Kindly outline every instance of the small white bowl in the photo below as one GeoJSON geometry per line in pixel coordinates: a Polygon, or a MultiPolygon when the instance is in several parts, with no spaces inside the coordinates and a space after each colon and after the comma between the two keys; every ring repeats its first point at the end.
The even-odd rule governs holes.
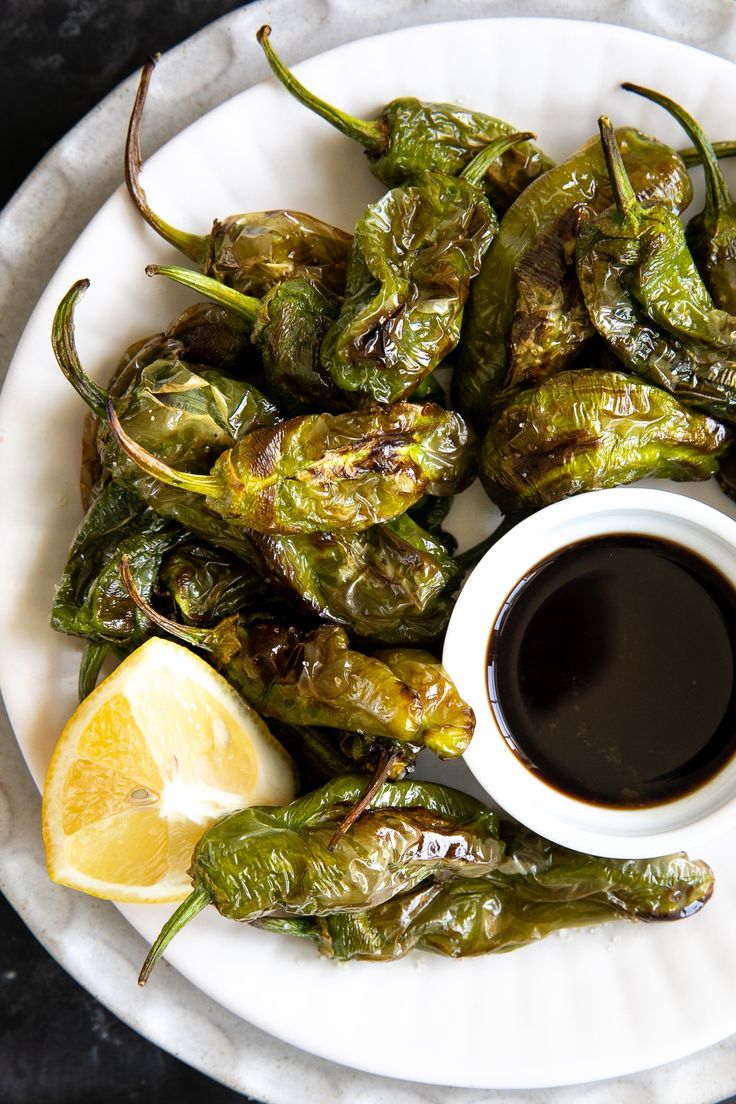
{"type": "Polygon", "coordinates": [[[642,808],[616,808],[593,804],[565,794],[549,784],[516,755],[502,733],[489,700],[487,655],[490,633],[509,594],[542,561],[571,544],[607,534],[629,534],[662,539],[681,545],[710,563],[736,588],[736,522],[713,508],[673,492],[633,488],[620,488],[583,494],[555,504],[521,522],[488,551],[467,580],[459,596],[447,632],[442,662],[464,698],[476,712],[476,732],[464,757],[470,769],[489,796],[511,816],[552,841],[591,854],[619,858],[642,858],[697,848],[701,842],[736,825],[736,755],[712,777],[685,796],[642,808]]]}

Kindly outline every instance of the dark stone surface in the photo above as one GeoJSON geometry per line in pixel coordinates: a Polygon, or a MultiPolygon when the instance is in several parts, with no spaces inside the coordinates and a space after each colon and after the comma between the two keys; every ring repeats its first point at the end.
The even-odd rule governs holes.
{"type": "Polygon", "coordinates": [[[226,13],[244,5],[241,0],[122,0],[4,0],[0,5],[0,86],[3,120],[3,157],[0,172],[0,208],[4,205],[36,163],[64,134],[122,80],[138,68],[147,54],[167,50],[226,13]]]}
{"type": "MultiPolygon", "coordinates": [[[[5,899],[0,895],[0,1104],[132,1104],[136,1102],[175,1101],[179,1104],[243,1104],[246,1098],[212,1081],[143,1039],[111,1014],[65,973],[30,933],[5,899]]],[[[0,92],[2,105],[3,157],[0,166],[0,207],[4,205],[44,154],[151,52],[167,50],[218,17],[242,5],[236,0],[21,0],[2,0],[0,7],[0,92]]]]}
{"type": "Polygon", "coordinates": [[[241,1104],[248,1099],[204,1076],[154,1046],[118,1020],[63,971],[34,938],[4,898],[0,896],[0,1104],[90,1104],[131,1104],[154,1101],[175,1101],[179,1104],[241,1104]]]}

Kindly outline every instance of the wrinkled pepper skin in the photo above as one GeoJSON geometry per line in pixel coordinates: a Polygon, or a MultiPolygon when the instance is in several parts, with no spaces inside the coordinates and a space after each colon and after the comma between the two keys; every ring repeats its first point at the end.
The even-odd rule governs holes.
{"type": "MultiPolygon", "coordinates": [[[[528,385],[546,374],[546,351],[551,353],[553,370],[562,370],[589,335],[574,283],[574,241],[592,213],[603,210],[611,204],[611,190],[601,144],[596,135],[571,157],[534,182],[504,215],[498,233],[482,262],[481,272],[471,286],[453,386],[457,407],[478,425],[486,425],[494,406],[520,385],[528,385]],[[547,264],[546,257],[551,255],[558,270],[557,284],[551,287],[549,270],[532,295],[529,287],[530,265],[534,279],[536,249],[540,263],[547,264]],[[517,293],[517,272],[521,266],[522,300],[517,293]],[[512,334],[516,345],[510,351],[508,343],[512,334]]],[[[636,192],[642,199],[657,198],[677,212],[685,208],[692,198],[692,186],[683,162],[673,150],[632,128],[618,128],[617,137],[636,192]]]]}
{"type": "MultiPolygon", "coordinates": [[[[457,176],[481,149],[497,138],[511,135],[517,128],[499,119],[452,104],[425,102],[413,97],[398,98],[387,104],[376,120],[368,121],[350,116],[313,96],[289,71],[278,56],[270,41],[270,27],[264,25],[257,35],[275,77],[297,99],[344,134],[364,147],[372,173],[389,188],[401,185],[418,172],[427,171],[457,176]]],[[[507,149],[500,159],[487,166],[483,180],[483,187],[493,206],[502,211],[535,179],[552,167],[553,162],[529,140],[507,149]]]]}
{"type": "Polygon", "coordinates": [[[337,388],[322,364],[321,349],[323,341],[338,312],[338,301],[304,279],[287,279],[273,287],[260,299],[242,293],[198,272],[179,266],[148,265],[148,275],[162,275],[194,290],[234,313],[251,332],[251,339],[262,359],[266,390],[286,415],[310,412],[337,412],[354,406],[345,393],[337,388]]]}
{"type": "Polygon", "coordinates": [[[253,533],[252,539],[267,572],[276,586],[285,587],[298,596],[306,609],[317,616],[347,627],[355,636],[388,644],[428,643],[437,639],[446,627],[453,605],[450,595],[459,581],[459,569],[443,543],[422,529],[405,514],[392,521],[360,531],[281,536],[253,533]]]}
{"type": "Polygon", "coordinates": [[[143,985],[170,938],[210,901],[224,917],[249,922],[272,913],[310,915],[365,909],[385,901],[431,876],[480,876],[497,866],[503,851],[494,814],[472,798],[446,787],[416,782],[389,782],[379,787],[370,810],[363,814],[333,852],[327,847],[348,806],[359,800],[365,785],[364,776],[346,776],[282,808],[253,807],[224,818],[205,833],[195,849],[190,870],[194,891],[168,921],[149,953],[138,981],[143,985]]]}
{"type": "MultiPolygon", "coordinates": [[[[176,361],[226,371],[235,378],[250,378],[259,371],[250,338],[240,318],[226,308],[210,303],[198,303],[184,310],[165,331],[136,342],[125,352],[107,385],[107,394],[119,396],[129,390],[132,381],[139,380],[145,368],[159,361],[176,361]]],[[[98,447],[99,419],[90,408],[83,430],[80,484],[83,509],[88,509],[107,477],[102,468],[98,447]]],[[[73,347],[73,324],[70,317],[70,343],[73,347]]]]}
{"type": "Polygon", "coordinates": [[[736,421],[736,317],[716,308],[688,250],[681,222],[667,207],[657,202],[640,203],[630,182],[611,125],[605,117],[600,120],[602,142],[609,167],[617,205],[584,225],[578,235],[576,251],[578,279],[592,323],[622,363],[631,371],[674,394],[684,404],[730,423],[736,421]]]}
{"type": "Polygon", "coordinates": [[[186,491],[206,495],[206,506],[220,517],[236,521],[258,532],[289,534],[363,529],[401,514],[427,492],[447,496],[467,486],[473,474],[475,455],[473,435],[459,415],[429,404],[400,403],[342,415],[304,415],[248,434],[220,455],[207,476],[176,471],[153,456],[123,431],[111,401],[108,405],[111,434],[127,456],[151,477],[186,491]]]}
{"type": "Polygon", "coordinates": [[[190,537],[187,541],[166,554],[163,558],[158,576],[158,588],[175,608],[180,619],[191,625],[209,625],[233,614],[251,608],[262,610],[276,601],[268,582],[259,570],[213,545],[192,541],[190,537]]]}
{"type": "Polygon", "coordinates": [[[722,424],[709,416],[685,409],[671,394],[624,373],[581,369],[560,373],[517,395],[495,417],[483,443],[480,466],[481,481],[490,498],[507,514],[531,507],[541,507],[574,494],[628,483],[648,476],[682,480],[706,479],[715,473],[732,437],[722,424]]]}
{"type": "MultiPolygon", "coordinates": [[[[357,223],[348,268],[345,296],[338,318],[327,332],[322,345],[322,362],[339,389],[358,393],[375,402],[390,403],[407,398],[455,347],[459,339],[463,309],[472,279],[480,270],[481,261],[496,232],[498,219],[477,184],[480,169],[501,150],[495,142],[464,170],[470,175],[456,178],[435,172],[415,173],[406,184],[395,187],[365,211],[357,223]]],[[[501,148],[515,138],[501,140],[501,148]]]]}
{"type": "Polygon", "coordinates": [[[163,557],[186,538],[186,532],[176,523],[162,518],[143,504],[135,494],[113,483],[108,483],[94,503],[75,534],[64,571],[55,591],[50,624],[58,631],[116,644],[136,646],[146,639],[150,631],[149,622],[137,609],[121,581],[119,567],[122,556],[127,556],[136,586],[147,600],[153,595],[163,557]]]}
{"type": "Polygon", "coordinates": [[[306,280],[290,280],[281,283],[265,296],[261,302],[252,333],[252,341],[261,354],[267,390],[280,409],[288,416],[317,411],[337,412],[352,405],[335,385],[322,367],[321,352],[323,340],[338,312],[338,303],[306,280]]]}
{"type": "Polygon", "coordinates": [[[140,125],[155,60],[150,58],[143,68],[128,130],[125,159],[125,173],[128,192],[137,210],[154,231],[182,252],[207,275],[243,293],[259,298],[283,280],[302,277],[331,294],[342,294],[348,253],[352,239],[350,235],[308,214],[286,210],[273,210],[234,215],[214,222],[210,235],[197,235],[179,230],[167,223],[150,208],[141,182],[140,125]]]}
{"type": "MultiPolygon", "coordinates": [[[[133,478],[132,489],[164,517],[177,520],[199,538],[231,552],[266,575],[271,585],[287,598],[313,614],[349,628],[355,635],[384,643],[429,643],[444,631],[453,606],[449,595],[458,578],[459,570],[443,545],[404,515],[388,523],[357,532],[320,533],[282,536],[251,533],[241,525],[220,519],[207,510],[201,497],[166,485],[126,465],[126,474],[133,478]]],[[[88,284],[84,280],[72,288],[60,305],[55,324],[55,350],[61,366],[71,383],[92,409],[103,413],[106,393],[89,381],[82,370],[74,345],[73,309],[88,284]]],[[[159,344],[152,353],[128,360],[110,388],[112,393],[133,389],[143,369],[158,358],[159,344]]],[[[208,419],[196,417],[192,423],[203,431],[201,449],[211,450],[215,438],[222,440],[221,432],[208,419]]],[[[124,460],[119,452],[112,461],[120,465],[124,460]]],[[[214,407],[221,420],[223,402],[214,407]]],[[[195,440],[195,456],[201,455],[199,442],[195,440]]],[[[182,463],[189,464],[189,455],[180,454],[182,463]]]]}
{"type": "Polygon", "coordinates": [[[736,206],[730,194],[713,146],[698,123],[687,111],[674,101],[660,93],[626,82],[622,87],[638,94],[662,106],[678,121],[693,142],[704,171],[706,195],[704,209],[689,220],[686,231],[687,244],[701,276],[717,307],[731,314],[736,314],[736,206]]]}
{"type": "Polygon", "coordinates": [[[710,899],[715,881],[707,864],[680,854],[645,860],[614,860],[588,856],[550,843],[517,826],[501,826],[501,837],[507,846],[504,858],[492,872],[477,879],[461,877],[445,881],[427,881],[370,910],[313,917],[266,918],[258,926],[313,939],[322,954],[336,959],[395,960],[416,947],[453,958],[511,951],[539,940],[556,931],[618,920],[650,921],[683,919],[698,912],[710,899]]]}

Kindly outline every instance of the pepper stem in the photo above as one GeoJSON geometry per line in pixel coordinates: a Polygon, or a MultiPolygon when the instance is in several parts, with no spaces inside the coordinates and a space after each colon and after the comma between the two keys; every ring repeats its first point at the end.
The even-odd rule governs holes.
{"type": "Polygon", "coordinates": [[[126,434],[116,412],[112,400],[108,397],[106,407],[106,415],[111,434],[124,453],[144,472],[166,484],[184,490],[214,498],[222,496],[222,485],[218,479],[209,475],[200,475],[178,471],[172,468],[154,456],[126,434]]]}
{"type": "Polygon", "coordinates": [[[498,159],[513,146],[521,142],[535,139],[536,135],[530,132],[518,132],[497,137],[486,146],[465,166],[460,175],[476,186],[480,186],[489,166],[498,159]]]}
{"type": "Polygon", "coordinates": [[[209,258],[209,236],[195,235],[177,229],[165,221],[152,210],[148,203],[146,194],[140,182],[142,163],[140,148],[140,126],[151,77],[159,55],[148,57],[142,71],[128,127],[125,150],[125,179],[128,192],[140,214],[153,230],[197,264],[204,266],[209,258]]]}
{"type": "Polygon", "coordinates": [[[156,963],[174,936],[210,902],[210,894],[205,888],[195,890],[183,901],[163,927],[150,949],[139,974],[138,981],[139,986],[145,985],[156,963]]]}
{"type": "Polygon", "coordinates": [[[75,342],[74,319],[74,312],[76,305],[91,284],[87,278],[76,282],[66,294],[57,308],[52,325],[52,346],[56,360],[66,378],[97,417],[104,420],[106,415],[107,392],[96,383],[85,373],[78,356],[75,342]]]}
{"type": "Polygon", "coordinates": [[[325,120],[347,137],[361,144],[366,151],[379,156],[384,153],[388,145],[388,136],[385,128],[379,120],[371,121],[363,120],[345,113],[315,96],[300,83],[280,59],[270,42],[271,27],[264,24],[257,33],[257,39],[265,54],[272,71],[281,84],[302,104],[325,120]]]}
{"type": "MultiPolygon", "coordinates": [[[[723,140],[710,143],[716,157],[719,159],[736,157],[736,142],[729,140],[723,140]]],[[[679,155],[682,159],[687,167],[692,167],[701,164],[701,157],[699,151],[694,147],[689,147],[678,151],[679,155]]]]}
{"type": "Polygon", "coordinates": [[[328,851],[333,852],[340,841],[352,825],[367,809],[376,793],[388,778],[390,771],[400,756],[398,752],[387,752],[382,755],[371,781],[362,796],[353,806],[337,827],[327,846],[328,851]]]}
{"type": "Polygon", "coordinates": [[[111,644],[106,641],[100,641],[89,639],[86,644],[81,660],[78,681],[78,695],[80,703],[89,695],[96,686],[101,667],[111,648],[111,644]]]}
{"type": "Polygon", "coordinates": [[[616,205],[621,216],[625,219],[630,219],[638,209],[639,203],[626,169],[611,121],[607,116],[601,116],[598,121],[603,151],[616,205]]]}
{"type": "Polygon", "coordinates": [[[168,634],[182,640],[195,647],[210,651],[217,651],[212,639],[215,630],[185,625],[174,621],[166,617],[153,608],[139,591],[132,573],[128,556],[123,553],[120,563],[120,574],[124,585],[130,597],[138,609],[154,624],[168,634]]]}
{"type": "Polygon", "coordinates": [[[626,81],[621,87],[655,103],[664,108],[683,128],[693,143],[704,169],[706,193],[706,208],[715,217],[734,205],[713,147],[700,125],[687,111],[669,97],[657,92],[626,81]]]}
{"type": "Polygon", "coordinates": [[[211,300],[229,309],[252,326],[255,322],[260,303],[258,299],[241,293],[204,274],[179,266],[161,266],[152,264],[147,266],[145,271],[148,276],[162,275],[205,296],[211,300]]]}

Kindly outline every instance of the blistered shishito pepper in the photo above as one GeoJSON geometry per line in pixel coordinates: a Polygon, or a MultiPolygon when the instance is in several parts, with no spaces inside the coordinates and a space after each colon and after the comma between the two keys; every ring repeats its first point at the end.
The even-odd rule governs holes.
{"type": "MultiPolygon", "coordinates": [[[[188,364],[215,368],[237,378],[253,379],[261,370],[247,328],[240,317],[229,310],[216,304],[205,302],[189,306],[162,332],[136,342],[127,349],[107,385],[107,392],[115,396],[123,394],[133,381],[140,379],[144,369],[158,361],[177,360],[188,364]]],[[[107,477],[101,467],[97,444],[99,420],[90,409],[83,431],[80,483],[83,509],[87,510],[107,477]]],[[[67,299],[67,317],[64,324],[70,331],[69,345],[73,347],[73,309],[83,291],[84,286],[76,285],[67,299]]]]}
{"type": "Polygon", "coordinates": [[[581,369],[560,373],[517,395],[496,415],[482,445],[480,478],[490,498],[506,513],[546,505],[573,494],[625,484],[647,476],[684,480],[706,479],[715,473],[732,436],[720,422],[704,414],[684,408],[670,393],[624,373],[581,369]]]}
{"type": "MultiPolygon", "coordinates": [[[[133,489],[163,516],[178,520],[197,536],[231,552],[265,572],[271,585],[315,615],[349,628],[356,635],[387,643],[421,643],[435,640],[445,628],[452,608],[449,592],[458,579],[458,569],[442,544],[403,515],[388,523],[358,532],[319,533],[282,536],[251,533],[238,523],[232,523],[211,514],[201,498],[142,475],[134,465],[124,471],[133,489]]],[[[56,353],[64,370],[85,400],[97,410],[106,393],[84,375],[74,344],[73,307],[87,284],[83,282],[70,291],[60,306],[55,325],[56,353]]],[[[182,447],[189,441],[196,461],[203,447],[212,448],[214,428],[205,418],[197,416],[178,444],[182,447]]],[[[144,368],[157,359],[157,352],[128,362],[112,388],[115,394],[134,386],[144,368]]],[[[124,459],[119,453],[112,460],[115,472],[124,459]]],[[[185,422],[182,411],[179,425],[185,422]]],[[[179,417],[173,409],[170,417],[179,417]]]]}
{"type": "Polygon", "coordinates": [[[313,939],[322,954],[335,959],[395,960],[415,948],[455,958],[510,951],[539,940],[556,931],[620,920],[652,922],[684,919],[700,911],[712,895],[714,880],[708,864],[679,854],[644,860],[622,860],[593,857],[555,845],[517,826],[502,825],[500,835],[507,847],[503,859],[493,871],[479,878],[460,877],[442,881],[431,879],[366,911],[307,917],[264,918],[256,923],[260,928],[313,939]]]}
{"type": "Polygon", "coordinates": [[[266,389],[282,411],[290,415],[314,411],[340,411],[353,404],[335,385],[321,365],[321,349],[323,338],[338,313],[338,302],[305,279],[289,279],[275,286],[260,299],[242,293],[200,273],[178,266],[149,265],[147,269],[148,275],[163,275],[208,297],[240,318],[243,325],[251,330],[251,339],[261,356],[266,389]]]}
{"type": "Polygon", "coordinates": [[[624,365],[631,371],[674,394],[683,404],[728,422],[736,421],[736,317],[716,308],[692,260],[680,220],[667,206],[656,202],[641,203],[632,187],[610,122],[603,116],[600,121],[601,137],[617,205],[580,227],[576,250],[578,276],[588,312],[595,327],[624,365]]]}
{"type": "Polygon", "coordinates": [[[178,230],[165,221],[150,208],[140,181],[141,161],[139,136],[141,119],[155,60],[149,59],[143,69],[130,121],[126,145],[125,172],[128,191],[140,214],[158,234],[182,252],[208,275],[247,294],[259,297],[285,279],[304,278],[334,294],[341,294],[344,286],[345,270],[351,239],[350,235],[308,214],[286,210],[274,210],[235,215],[213,223],[212,231],[206,235],[198,235],[178,230]]]}
{"type": "Polygon", "coordinates": [[[693,142],[703,166],[706,192],[704,210],[690,219],[686,231],[686,240],[699,271],[717,307],[736,315],[736,205],[731,196],[713,147],[702,128],[686,110],[667,96],[635,84],[623,83],[622,88],[636,93],[664,107],[680,124],[693,142]]]}
{"type": "Polygon", "coordinates": [[[383,739],[425,745],[442,758],[458,757],[468,745],[474,729],[474,713],[461,698],[441,665],[429,654],[419,650],[401,649],[368,655],[351,648],[345,630],[330,625],[307,630],[292,624],[246,615],[229,617],[211,627],[192,627],[172,621],[150,607],[137,590],[124,560],[122,578],[140,609],[163,631],[208,652],[224,675],[259,713],[290,725],[314,725],[356,732],[383,739]]]}
{"type": "MultiPolygon", "coordinates": [[[[178,346],[167,346],[168,356],[151,360],[143,356],[129,363],[117,381],[115,401],[125,425],[147,445],[157,450],[173,463],[185,463],[198,470],[210,468],[215,457],[251,428],[276,422],[279,415],[272,403],[249,383],[234,379],[213,369],[197,369],[179,359],[178,346]]],[[[156,512],[181,523],[199,537],[225,547],[252,563],[254,551],[242,526],[228,526],[206,510],[200,497],[169,486],[145,474],[120,450],[108,431],[106,406],[110,395],[84,372],[77,353],[74,336],[74,308],[89,284],[85,279],[74,284],[57,309],[53,324],[52,341],[56,358],[64,374],[97,417],[96,447],[101,463],[112,478],[133,490],[156,512]]]]}
{"type": "Polygon", "coordinates": [[[407,398],[456,346],[471,280],[477,275],[484,255],[498,228],[495,213],[479,187],[486,165],[527,135],[511,135],[494,140],[455,177],[437,172],[416,172],[366,209],[358,221],[349,260],[344,300],[338,318],[328,329],[322,345],[322,361],[337,386],[344,391],[360,393],[368,399],[386,404],[407,398]]]}
{"type": "Polygon", "coordinates": [[[110,649],[122,656],[143,642],[150,633],[150,623],[136,608],[120,578],[120,563],[123,555],[127,556],[137,589],[148,599],[152,594],[164,556],[186,538],[186,531],[175,522],[164,519],[149,508],[133,493],[114,483],[108,483],[92,504],[75,535],[64,570],[55,590],[50,625],[57,631],[87,638],[89,642],[80,671],[79,696],[81,701],[94,687],[101,664],[110,649]]]}
{"type": "Polygon", "coordinates": [[[480,876],[496,867],[503,853],[495,816],[475,799],[443,786],[417,782],[386,782],[375,795],[373,808],[362,816],[334,852],[328,845],[347,808],[359,798],[365,782],[361,776],[350,776],[332,781],[320,789],[281,808],[254,807],[225,817],[205,833],[194,850],[190,872],[194,889],[162,929],[141,970],[139,981],[142,985],[171,939],[189,920],[211,902],[224,917],[249,922],[268,915],[319,915],[374,907],[434,876],[480,876]]]}
{"type": "MultiPolygon", "coordinates": [[[[570,157],[533,183],[505,214],[494,242],[486,253],[480,273],[471,286],[453,385],[457,406],[478,424],[485,425],[494,407],[511,392],[565,367],[591,334],[574,277],[576,235],[593,213],[603,210],[611,204],[611,189],[600,141],[596,135],[570,157]]],[[[677,212],[685,208],[692,198],[692,185],[682,159],[668,147],[632,128],[619,128],[618,139],[637,194],[643,199],[657,198],[677,212]]]]}
{"type": "Polygon", "coordinates": [[[190,538],[163,556],[158,577],[158,587],[183,621],[193,625],[207,625],[240,611],[252,608],[265,609],[275,603],[272,588],[259,570],[227,552],[212,545],[194,541],[190,538]]]}
{"type": "Polygon", "coordinates": [[[289,535],[252,534],[252,540],[260,555],[266,570],[276,584],[285,585],[298,596],[311,613],[349,628],[353,635],[389,644],[433,642],[444,631],[452,610],[451,593],[460,579],[458,566],[441,541],[424,530],[405,514],[389,522],[360,531],[289,535]]]}
{"type": "Polygon", "coordinates": [[[397,516],[418,501],[425,492],[450,495],[468,485],[474,468],[474,441],[461,416],[436,406],[401,403],[340,415],[306,415],[251,432],[219,456],[208,475],[178,471],[154,456],[123,431],[111,400],[107,406],[111,433],[129,458],[151,477],[185,491],[206,496],[206,506],[220,517],[237,520],[255,531],[283,534],[359,530],[397,516]]]}
{"type": "MultiPolygon", "coordinates": [[[[504,121],[453,104],[425,102],[412,97],[402,97],[387,104],[377,119],[369,121],[353,117],[319,99],[305,88],[286,67],[276,53],[270,41],[271,27],[263,26],[258,33],[258,38],[273,72],[282,85],[299,101],[364,148],[371,170],[377,178],[390,187],[401,184],[418,171],[436,171],[455,177],[480,150],[496,138],[510,135],[517,129],[504,121]]],[[[537,177],[551,167],[552,161],[529,140],[508,149],[499,160],[487,166],[483,186],[493,205],[503,210],[537,177]]]]}

